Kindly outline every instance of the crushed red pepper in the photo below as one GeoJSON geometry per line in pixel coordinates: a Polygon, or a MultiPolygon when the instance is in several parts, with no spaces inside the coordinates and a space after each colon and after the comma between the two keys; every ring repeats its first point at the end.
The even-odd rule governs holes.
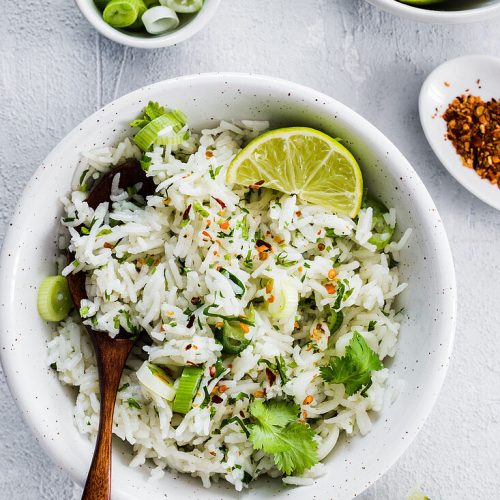
{"type": "Polygon", "coordinates": [[[500,102],[495,99],[484,101],[478,96],[464,94],[455,98],[449,105],[443,117],[447,124],[446,138],[450,140],[461,158],[464,165],[469,168],[473,168],[480,177],[488,180],[500,188],[500,102]]]}

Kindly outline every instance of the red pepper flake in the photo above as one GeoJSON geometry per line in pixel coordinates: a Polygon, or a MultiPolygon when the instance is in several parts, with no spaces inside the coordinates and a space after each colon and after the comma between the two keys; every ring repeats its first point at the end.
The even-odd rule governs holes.
{"type": "Polygon", "coordinates": [[[265,180],[260,180],[254,183],[249,186],[249,189],[253,189],[256,190],[260,189],[265,182],[265,180]]]}
{"type": "Polygon", "coordinates": [[[265,241],[260,239],[257,239],[256,242],[256,249],[260,252],[268,251],[272,251],[272,245],[265,241]]]}
{"type": "Polygon", "coordinates": [[[331,295],[335,293],[336,290],[334,285],[330,283],[328,283],[324,285],[325,289],[326,289],[327,293],[331,295]]]}
{"type": "Polygon", "coordinates": [[[216,376],[216,370],[215,365],[214,367],[213,365],[209,367],[209,371],[210,375],[212,378],[216,376]]]}
{"type": "Polygon", "coordinates": [[[224,220],[219,223],[219,227],[223,230],[227,230],[229,227],[229,222],[228,220],[224,220]]]}
{"type": "Polygon", "coordinates": [[[191,209],[191,206],[193,205],[189,204],[185,211],[183,213],[182,219],[185,220],[189,218],[189,214],[191,209]]]}
{"type": "Polygon", "coordinates": [[[109,249],[113,249],[114,247],[114,245],[108,242],[105,242],[103,245],[103,247],[109,249]]]}
{"type": "Polygon", "coordinates": [[[219,404],[223,402],[223,399],[219,396],[216,394],[212,396],[212,402],[216,404],[219,404]]]}
{"type": "Polygon", "coordinates": [[[245,418],[245,413],[244,415],[243,409],[242,411],[241,409],[239,413],[242,418],[245,418]]]}
{"type": "Polygon", "coordinates": [[[223,384],[218,387],[218,391],[221,395],[222,394],[228,390],[229,388],[228,386],[223,384]]]}
{"type": "Polygon", "coordinates": [[[319,243],[318,245],[318,249],[319,251],[323,251],[325,249],[325,245],[323,243],[319,243]]]}
{"type": "Polygon", "coordinates": [[[464,94],[455,98],[449,105],[443,117],[447,124],[446,138],[451,141],[457,153],[461,158],[463,165],[474,170],[479,176],[500,188],[500,101],[495,99],[484,101],[478,96],[464,94]]]}
{"type": "Polygon", "coordinates": [[[200,303],[201,299],[200,297],[192,297],[191,300],[191,304],[194,305],[198,305],[200,303]]]}
{"type": "Polygon", "coordinates": [[[185,349],[186,351],[191,349],[192,345],[193,344],[189,344],[187,345],[186,345],[185,349]]]}
{"type": "Polygon", "coordinates": [[[226,204],[221,200],[217,198],[212,196],[213,199],[220,205],[222,209],[225,209],[226,208],[226,204]]]}
{"type": "Polygon", "coordinates": [[[211,150],[206,150],[205,155],[207,159],[212,158],[214,155],[213,151],[211,150]]]}
{"type": "Polygon", "coordinates": [[[186,326],[188,329],[192,327],[194,323],[195,319],[195,315],[194,314],[190,316],[188,321],[186,325],[186,326]]]}
{"type": "Polygon", "coordinates": [[[450,87],[450,83],[446,81],[443,83],[445,87],[450,87]]]}
{"type": "Polygon", "coordinates": [[[276,379],[276,376],[267,366],[265,370],[266,371],[266,375],[270,385],[271,386],[275,383],[276,379]]]}
{"type": "Polygon", "coordinates": [[[202,235],[206,237],[212,241],[213,241],[213,239],[211,235],[206,231],[204,231],[206,230],[202,231],[202,235]]]}

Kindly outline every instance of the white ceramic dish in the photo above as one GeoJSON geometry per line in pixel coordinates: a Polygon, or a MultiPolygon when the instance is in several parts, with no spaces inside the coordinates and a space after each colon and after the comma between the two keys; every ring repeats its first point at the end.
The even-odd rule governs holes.
{"type": "Polygon", "coordinates": [[[202,8],[198,13],[180,16],[181,22],[177,28],[162,35],[152,35],[145,33],[133,33],[125,30],[113,28],[103,20],[102,14],[95,4],[93,0],[75,0],[77,5],[90,24],[92,24],[96,30],[106,37],[118,43],[134,47],[148,49],[164,47],[179,43],[191,37],[207,25],[214,15],[219,5],[221,0],[204,0],[204,4],[202,8]]]}
{"type": "MultiPolygon", "coordinates": [[[[322,498],[351,499],[383,475],[411,443],[430,412],[442,385],[451,351],[455,324],[456,290],[451,252],[440,217],[425,187],[406,159],[382,133],[356,113],[328,96],[302,86],[273,78],[241,74],[205,74],[164,81],[135,91],[109,104],[81,123],[56,146],[30,180],[21,199],[5,242],[0,263],[0,303],[1,357],[6,377],[17,404],[38,440],[54,461],[64,467],[76,481],[83,483],[90,462],[93,446],[72,424],[74,393],[61,385],[53,371],[46,366],[46,344],[51,328],[39,318],[36,309],[37,287],[44,276],[53,273],[56,248],[54,240],[61,209],[58,198],[67,192],[80,151],[119,140],[130,134],[129,122],[138,116],[149,99],[181,108],[195,128],[205,127],[224,118],[270,119],[273,125],[309,125],[343,138],[362,166],[366,185],[389,205],[397,207],[400,227],[414,227],[411,245],[402,251],[400,274],[410,284],[400,297],[400,305],[409,312],[401,331],[397,355],[390,365],[391,372],[405,381],[397,399],[384,410],[367,436],[343,439],[327,459],[328,473],[311,486],[299,488],[282,487],[281,481],[263,478],[253,483],[244,496],[248,499],[280,498],[285,499],[322,498]]],[[[207,491],[198,480],[182,474],[175,479],[169,471],[159,482],[147,481],[148,468],[130,469],[127,465],[131,457],[129,447],[116,441],[113,476],[114,498],[124,500],[143,498],[154,500],[169,498],[224,499],[241,498],[229,485],[222,481],[207,491]]]]}
{"type": "Polygon", "coordinates": [[[500,98],[500,59],[491,56],[469,55],[448,61],[436,68],[426,79],[421,90],[419,100],[419,111],[421,123],[426,137],[436,155],[451,175],[468,190],[484,202],[500,210],[500,189],[486,180],[482,179],[471,169],[464,167],[451,142],[445,138],[446,130],[446,123],[442,117],[450,102],[456,97],[465,93],[479,96],[484,100],[496,99],[500,98]]]}
{"type": "Polygon", "coordinates": [[[430,8],[422,8],[402,3],[395,0],[367,0],[368,2],[389,12],[417,21],[433,23],[451,24],[468,23],[486,20],[500,14],[500,0],[452,0],[446,5],[441,5],[437,4],[430,8]]]}

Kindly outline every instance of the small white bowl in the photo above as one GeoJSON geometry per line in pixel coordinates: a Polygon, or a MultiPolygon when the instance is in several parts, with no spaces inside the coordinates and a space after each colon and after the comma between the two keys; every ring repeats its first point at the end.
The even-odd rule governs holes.
{"type": "Polygon", "coordinates": [[[465,93],[480,96],[483,100],[500,99],[500,59],[491,56],[475,55],[470,55],[448,61],[438,67],[427,77],[420,91],[419,104],[419,113],[422,126],[426,137],[432,149],[443,165],[456,180],[481,200],[500,211],[500,188],[483,179],[472,169],[465,167],[450,141],[445,136],[447,129],[446,121],[441,117],[454,98],[465,93]]]}
{"type": "MultiPolygon", "coordinates": [[[[378,130],[358,114],[330,97],[306,87],[274,78],[243,74],[222,73],[196,75],[160,82],[128,94],[107,105],[82,122],[57,145],[31,178],[19,203],[4,243],[0,264],[0,353],[5,375],[15,400],[28,424],[47,453],[79,483],[85,481],[94,445],[77,431],[73,419],[75,393],[60,383],[54,371],[47,366],[47,344],[52,328],[39,318],[36,305],[38,285],[44,277],[54,272],[57,227],[62,213],[59,197],[67,194],[81,152],[105,144],[115,143],[131,134],[129,123],[141,113],[145,104],[151,100],[182,109],[195,129],[200,130],[223,120],[242,119],[270,120],[272,127],[302,125],[318,128],[335,137],[341,137],[360,163],[366,185],[374,195],[396,209],[400,228],[413,227],[410,244],[401,251],[400,278],[410,284],[397,300],[408,316],[402,323],[396,356],[388,365],[392,376],[386,406],[380,416],[374,416],[373,430],[365,436],[343,436],[334,451],[325,459],[326,473],[311,485],[299,488],[284,488],[281,481],[264,477],[252,483],[244,495],[245,500],[277,499],[282,500],[324,499],[349,500],[360,493],[387,471],[412,442],[432,409],[445,376],[453,342],[456,310],[456,287],[451,251],[440,216],[421,180],[399,150],[378,130]]],[[[208,489],[203,488],[199,479],[169,471],[159,481],[148,481],[150,464],[130,469],[131,447],[115,440],[113,461],[113,498],[119,500],[181,498],[202,500],[242,498],[229,483],[221,481],[208,489]]]]}
{"type": "Polygon", "coordinates": [[[500,0],[454,0],[445,5],[436,4],[427,8],[423,8],[402,3],[396,0],[367,0],[368,2],[389,12],[418,21],[432,23],[453,24],[477,22],[486,20],[500,14],[500,0]]]}
{"type": "Polygon", "coordinates": [[[102,12],[98,9],[93,0],[75,0],[77,5],[90,24],[104,36],[118,43],[129,46],[148,49],[164,47],[179,43],[191,37],[207,25],[216,12],[221,0],[205,0],[202,9],[198,12],[194,14],[181,14],[179,18],[181,22],[177,28],[162,35],[153,35],[141,32],[136,33],[122,29],[118,29],[111,26],[104,21],[102,17],[102,12]]]}

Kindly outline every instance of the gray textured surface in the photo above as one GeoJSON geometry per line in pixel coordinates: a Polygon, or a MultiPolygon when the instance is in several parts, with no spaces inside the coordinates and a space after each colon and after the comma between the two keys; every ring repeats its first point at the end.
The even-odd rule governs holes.
{"type": "MultiPolygon", "coordinates": [[[[426,426],[407,452],[387,475],[362,495],[363,500],[402,500],[412,486],[419,483],[432,499],[494,499],[500,497],[498,466],[500,455],[500,369],[498,364],[500,311],[498,288],[500,225],[499,213],[474,198],[448,175],[431,152],[419,125],[417,106],[418,91],[427,73],[446,59],[469,53],[498,55],[500,44],[499,21],[467,26],[433,26],[416,24],[381,12],[361,0],[225,0],[212,24],[192,39],[176,47],[147,51],[124,48],[98,36],[70,0],[1,0],[2,24],[0,35],[0,144],[3,159],[0,169],[1,206],[0,211],[0,235],[3,239],[14,204],[27,180],[46,154],[71,128],[103,104],[142,85],[182,74],[209,71],[250,71],[282,77],[317,88],[354,108],[381,129],[404,153],[424,180],[440,211],[448,231],[455,259],[459,289],[459,319],[453,360],[443,391],[426,426]]],[[[0,500],[78,499],[81,491],[66,474],[52,464],[27,429],[13,403],[0,369],[0,500]]]]}

